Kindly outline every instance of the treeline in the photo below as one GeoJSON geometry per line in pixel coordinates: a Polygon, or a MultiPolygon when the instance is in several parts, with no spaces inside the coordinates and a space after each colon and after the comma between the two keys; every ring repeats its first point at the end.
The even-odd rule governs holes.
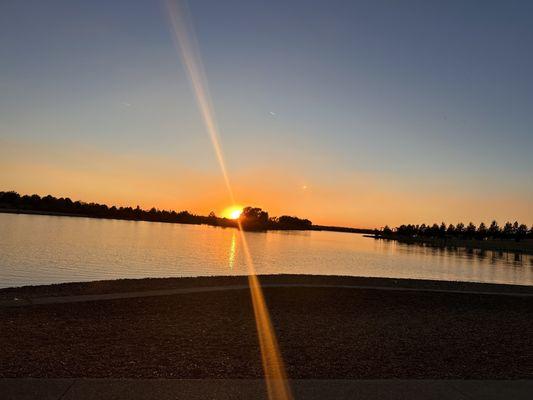
{"type": "Polygon", "coordinates": [[[269,217],[268,213],[260,208],[249,207],[245,207],[242,212],[239,220],[243,228],[247,230],[265,230],[269,229],[276,230],[306,230],[311,229],[312,225],[311,221],[307,219],[303,219],[292,216],[269,217]]]}
{"type": "Polygon", "coordinates": [[[462,223],[446,225],[445,223],[429,225],[424,224],[418,225],[402,225],[393,229],[387,226],[377,233],[386,236],[399,236],[411,238],[419,237],[424,238],[452,238],[472,240],[486,240],[490,239],[497,240],[512,240],[519,241],[525,239],[533,239],[533,225],[529,230],[526,224],[506,222],[501,228],[495,220],[488,226],[482,222],[478,227],[471,222],[467,225],[462,223]]]}
{"type": "MultiPolygon", "coordinates": [[[[187,211],[161,210],[154,208],[147,210],[140,208],[108,206],[103,204],[74,201],[69,198],[59,198],[49,195],[42,197],[36,194],[30,195],[21,195],[13,191],[0,191],[0,209],[18,212],[29,212],[60,215],[81,216],[99,218],[159,222],[193,224],[202,224],[226,227],[238,227],[239,221],[220,217],[213,212],[207,216],[195,215],[187,211]]],[[[258,208],[246,207],[241,215],[240,222],[244,229],[255,230],[280,229],[309,229],[312,225],[311,221],[289,216],[269,217],[267,212],[258,208]]]]}

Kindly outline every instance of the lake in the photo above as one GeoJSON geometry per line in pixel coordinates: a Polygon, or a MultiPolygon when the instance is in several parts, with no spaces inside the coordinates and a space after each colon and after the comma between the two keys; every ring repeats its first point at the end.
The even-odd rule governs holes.
{"type": "MultiPolygon", "coordinates": [[[[224,275],[245,275],[248,271],[238,230],[205,226],[36,215],[0,214],[0,287],[125,278],[199,276],[224,275]]],[[[245,232],[257,274],[317,274],[449,280],[533,285],[533,256],[475,250],[455,250],[403,244],[393,241],[374,240],[358,234],[312,231],[245,232]]]]}

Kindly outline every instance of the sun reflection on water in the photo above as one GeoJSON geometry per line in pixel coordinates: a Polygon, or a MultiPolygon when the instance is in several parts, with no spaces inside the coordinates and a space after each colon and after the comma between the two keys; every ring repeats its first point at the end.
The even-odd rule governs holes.
{"type": "Polygon", "coordinates": [[[236,247],[236,236],[235,232],[233,232],[231,240],[231,243],[229,253],[229,258],[228,263],[229,261],[229,266],[230,270],[233,270],[234,265],[235,261],[236,247]]]}

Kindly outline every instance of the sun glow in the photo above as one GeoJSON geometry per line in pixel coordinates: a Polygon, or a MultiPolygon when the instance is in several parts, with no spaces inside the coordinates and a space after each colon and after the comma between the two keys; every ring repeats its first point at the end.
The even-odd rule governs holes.
{"type": "Polygon", "coordinates": [[[238,206],[233,206],[226,208],[222,213],[222,217],[230,219],[238,219],[240,216],[242,212],[242,207],[238,206]]]}

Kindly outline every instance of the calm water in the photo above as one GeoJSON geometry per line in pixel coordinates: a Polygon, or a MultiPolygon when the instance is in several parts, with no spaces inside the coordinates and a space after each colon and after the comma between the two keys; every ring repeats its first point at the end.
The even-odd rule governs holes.
{"type": "MultiPolygon", "coordinates": [[[[213,275],[241,275],[247,273],[238,233],[235,229],[226,229],[203,226],[31,215],[0,214],[0,287],[123,278],[166,277],[213,275]]],[[[475,251],[457,251],[405,245],[394,242],[379,241],[354,234],[327,232],[270,232],[266,233],[245,233],[258,273],[265,274],[289,273],[322,274],[490,282],[533,285],[533,257],[475,251]]]]}

